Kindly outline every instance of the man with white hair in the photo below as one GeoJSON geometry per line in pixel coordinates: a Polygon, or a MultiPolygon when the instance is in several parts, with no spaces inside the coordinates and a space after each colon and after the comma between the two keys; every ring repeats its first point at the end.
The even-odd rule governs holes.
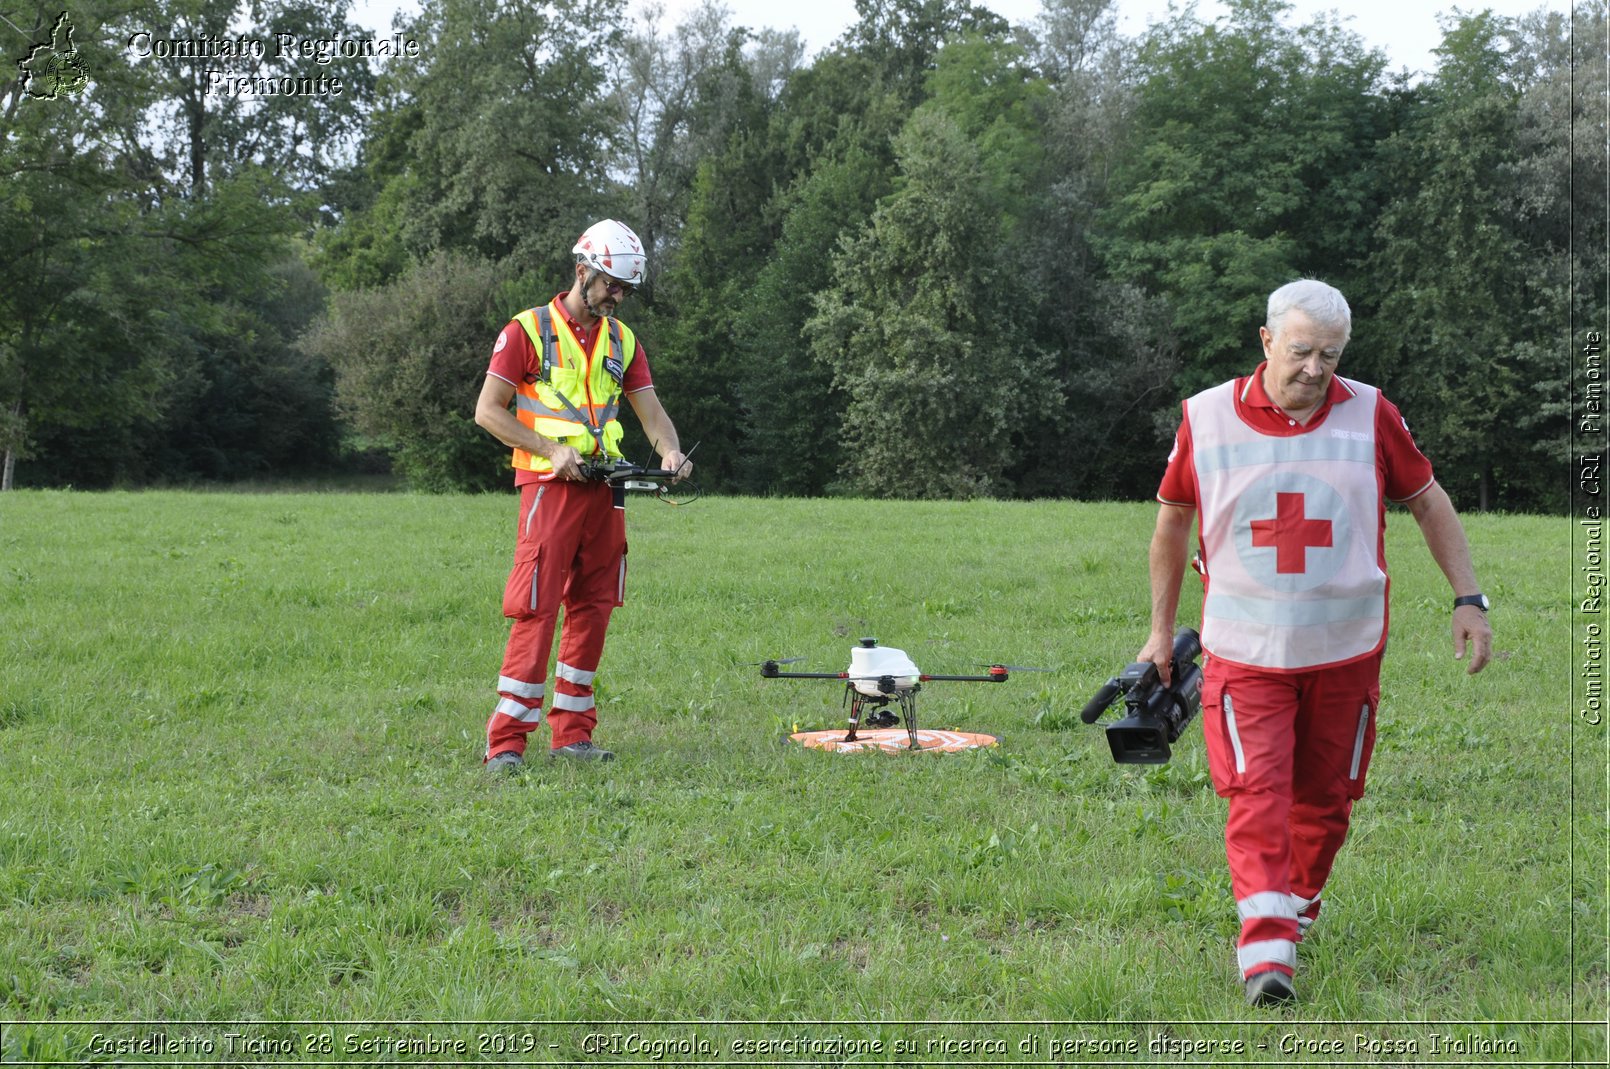
{"type": "Polygon", "coordinates": [[[1340,291],[1317,280],[1298,280],[1271,293],[1260,337],[1265,360],[1253,373],[1189,397],[1159,491],[1160,512],[1150,550],[1151,634],[1136,660],[1155,663],[1165,684],[1193,517],[1200,514],[1198,568],[1205,584],[1201,638],[1206,655],[1202,701],[1204,735],[1215,789],[1230,802],[1224,840],[1241,924],[1237,955],[1248,1002],[1258,1006],[1292,1001],[1297,942],[1319,913],[1322,890],[1347,831],[1353,802],[1361,797],[1374,740],[1381,660],[1387,639],[1386,502],[1401,502],[1413,516],[1453,592],[1452,633],[1456,660],[1469,653],[1467,672],[1480,672],[1491,656],[1491,632],[1462,524],[1395,406],[1373,387],[1334,374],[1350,335],[1350,310],[1340,291]]]}

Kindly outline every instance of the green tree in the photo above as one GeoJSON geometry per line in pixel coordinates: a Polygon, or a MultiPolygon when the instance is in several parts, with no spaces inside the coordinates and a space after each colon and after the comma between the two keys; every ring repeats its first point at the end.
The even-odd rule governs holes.
{"type": "Polygon", "coordinates": [[[612,69],[621,47],[620,9],[597,0],[559,0],[533,5],[511,5],[492,0],[427,0],[409,31],[421,43],[419,58],[397,64],[393,109],[419,113],[392,119],[393,135],[405,137],[406,159],[402,170],[387,181],[400,184],[388,221],[402,222],[402,245],[416,258],[439,249],[457,250],[494,260],[508,259],[516,271],[552,271],[567,264],[574,239],[602,210],[616,164],[612,136],[619,118],[611,93],[612,69]]]}
{"type": "Polygon", "coordinates": [[[179,366],[179,378],[169,387],[169,414],[139,453],[143,469],[129,473],[139,478],[226,480],[314,473],[334,467],[340,455],[340,434],[333,406],[333,373],[327,363],[314,359],[294,344],[324,308],[325,290],[295,248],[286,247],[268,267],[259,290],[219,304],[214,317],[199,331],[190,315],[170,328],[190,340],[189,359],[179,366]]]}
{"type": "Polygon", "coordinates": [[[1517,160],[1508,180],[1507,209],[1516,235],[1524,244],[1528,290],[1539,294],[1541,308],[1529,336],[1517,342],[1517,360],[1526,378],[1520,388],[1531,390],[1531,403],[1518,406],[1516,434],[1503,436],[1510,456],[1498,469],[1505,482],[1496,495],[1505,506],[1563,510],[1569,499],[1567,480],[1538,480],[1537,472],[1552,470],[1570,452],[1571,388],[1581,369],[1570,346],[1560,345],[1560,324],[1571,324],[1581,331],[1610,317],[1604,287],[1584,282],[1610,278],[1610,236],[1604,192],[1610,185],[1610,128],[1604,108],[1604,87],[1610,84],[1606,50],[1607,6],[1603,0],[1576,4],[1570,12],[1540,10],[1517,21],[1509,66],[1518,85],[1517,160]]]}
{"type": "Polygon", "coordinates": [[[415,266],[397,280],[371,289],[334,294],[327,314],[301,340],[305,352],[335,368],[336,403],[358,433],[392,453],[395,466],[415,488],[435,492],[494,489],[509,482],[509,451],[473,423],[473,409],[487,366],[491,341],[508,320],[508,307],[518,302],[495,264],[456,253],[439,253],[415,266]]]}
{"type": "Polygon", "coordinates": [[[404,274],[411,262],[409,237],[413,233],[414,205],[425,196],[424,180],[416,168],[410,142],[423,124],[424,110],[399,87],[399,78],[389,70],[377,80],[377,104],[368,114],[364,137],[351,164],[334,173],[328,186],[330,219],[316,231],[309,259],[328,288],[340,291],[376,286],[404,274]]]}
{"type": "Polygon", "coordinates": [[[1029,193],[1031,219],[1015,258],[1039,283],[1021,323],[1031,340],[1054,359],[1053,379],[1065,399],[1029,428],[1035,447],[1011,475],[1020,495],[1101,498],[1148,496],[1154,486],[1178,412],[1173,376],[1177,368],[1177,348],[1165,299],[1107,278],[1095,244],[1103,211],[1112,204],[1114,169],[1124,157],[1133,131],[1137,92],[1133,43],[1119,35],[1111,0],[1048,0],[1036,24],[1031,58],[1049,87],[1040,137],[1046,152],[1046,179],[1029,193]]]}
{"type": "Polygon", "coordinates": [[[51,330],[53,324],[77,311],[81,282],[94,262],[89,218],[102,196],[112,195],[116,186],[107,176],[111,154],[97,147],[103,138],[99,114],[83,105],[96,89],[48,78],[48,65],[69,50],[82,71],[112,59],[98,45],[98,19],[72,25],[71,39],[58,35],[59,8],[37,4],[5,11],[10,26],[0,28],[0,68],[17,73],[0,90],[0,455],[0,491],[13,487],[19,461],[30,455],[40,410],[50,408],[54,375],[69,349],[51,330]]]}
{"type": "Polygon", "coordinates": [[[1101,252],[1110,278],[1166,299],[1171,314],[1165,325],[1177,333],[1188,359],[1177,386],[1186,393],[1248,369],[1254,329],[1261,321],[1268,292],[1298,275],[1317,275],[1348,291],[1364,254],[1378,179],[1372,161],[1374,146],[1386,132],[1392,111],[1379,91],[1384,58],[1334,21],[1321,19],[1294,30],[1283,21],[1290,6],[1281,0],[1230,0],[1228,16],[1204,26],[1189,9],[1153,29],[1141,45],[1134,131],[1114,181],[1112,206],[1101,215],[1101,252]]]}
{"type": "Polygon", "coordinates": [[[740,363],[733,336],[733,323],[758,272],[766,265],[775,235],[767,212],[779,171],[777,152],[768,137],[773,87],[761,80],[743,52],[744,33],[731,34],[717,66],[702,73],[690,110],[705,113],[699,128],[721,136],[721,149],[701,159],[693,173],[684,223],[661,269],[662,281],[653,289],[641,329],[650,350],[656,384],[674,416],[684,445],[699,444],[700,484],[713,489],[734,487],[745,462],[740,410],[735,399],[740,363]]]}
{"type": "Polygon", "coordinates": [[[64,21],[61,9],[40,4],[8,10],[9,27],[0,32],[0,66],[29,73],[0,88],[0,413],[0,490],[15,486],[22,459],[25,483],[45,470],[44,451],[63,445],[67,454],[57,467],[79,485],[104,482],[162,415],[170,373],[156,325],[161,301],[147,305],[145,288],[167,265],[162,236],[148,237],[150,200],[141,188],[150,160],[123,141],[122,131],[135,125],[146,99],[142,83],[111,44],[106,10],[98,6],[74,11],[64,21]],[[42,83],[37,74],[68,53],[87,78],[42,83]]]}
{"type": "Polygon", "coordinates": [[[1011,29],[1004,19],[985,7],[965,0],[856,0],[858,19],[846,32],[842,41],[880,71],[879,85],[912,109],[928,95],[928,79],[944,46],[968,37],[1003,39],[1011,29]]]}
{"type": "Polygon", "coordinates": [[[1009,492],[1005,474],[1027,446],[1019,428],[1055,399],[1045,393],[1049,361],[1012,334],[1017,273],[1002,269],[1000,258],[1002,206],[976,192],[991,188],[991,177],[975,144],[941,107],[925,107],[914,114],[896,145],[901,174],[897,190],[878,207],[868,227],[835,258],[833,286],[818,297],[816,316],[806,325],[814,352],[833,369],[835,386],[848,398],[840,436],[846,453],[840,469],[849,490],[860,494],[899,497],[993,496],[1009,492]]]}
{"type": "Polygon", "coordinates": [[[771,239],[763,211],[771,192],[762,125],[748,124],[735,135],[727,152],[700,165],[694,182],[688,221],[659,296],[660,304],[645,325],[644,335],[652,341],[654,377],[686,445],[700,444],[701,484],[717,489],[732,486],[744,462],[741,412],[735,400],[739,363],[731,326],[753,277],[767,262],[771,239]]]}
{"type": "Polygon", "coordinates": [[[686,222],[689,199],[700,162],[725,150],[734,131],[751,117],[757,100],[769,103],[800,61],[802,49],[797,33],[755,32],[731,26],[726,8],[707,0],[668,34],[661,34],[658,9],[652,9],[644,27],[626,37],[623,50],[626,62],[615,87],[616,104],[624,119],[621,138],[631,181],[625,216],[642,238],[654,262],[661,262],[686,222]]]}
{"type": "MultiPolygon", "coordinates": [[[[222,37],[243,14],[239,5],[206,0],[177,0],[133,11],[125,5],[94,4],[68,13],[77,60],[87,75],[81,86],[55,100],[30,97],[13,84],[0,104],[0,237],[0,402],[6,458],[0,486],[16,480],[16,460],[28,454],[27,481],[84,484],[259,472],[275,464],[324,459],[334,431],[318,369],[304,367],[287,346],[298,325],[282,321],[293,305],[304,320],[318,300],[288,301],[296,271],[287,237],[312,216],[296,214],[350,134],[368,77],[366,65],[348,75],[348,95],[288,103],[288,98],[214,91],[207,65],[228,69],[232,63],[141,55],[145,36],[222,37]]],[[[259,5],[247,36],[267,36],[266,27],[325,37],[342,34],[344,5],[317,9],[285,2],[259,5]]],[[[263,64],[235,75],[282,78],[318,64],[277,57],[271,47],[263,64]]],[[[28,13],[37,32],[61,12],[40,8],[28,13]]]]}
{"type": "Polygon", "coordinates": [[[822,154],[842,156],[855,148],[872,154],[885,177],[893,171],[892,140],[913,110],[931,94],[929,79],[943,45],[971,34],[1004,40],[1010,30],[1006,22],[993,12],[964,0],[857,0],[858,20],[834,44],[789,78],[779,95],[770,141],[778,147],[787,179],[780,188],[809,171],[822,154]]]}
{"type": "Polygon", "coordinates": [[[782,234],[738,309],[733,330],[738,355],[735,391],[742,413],[743,464],[736,487],[746,492],[802,496],[823,495],[837,478],[842,448],[840,436],[846,397],[833,386],[833,369],[808,341],[807,323],[814,311],[813,296],[832,284],[832,253],[845,233],[857,230],[889,188],[874,157],[858,146],[847,149],[844,159],[824,157],[772,206],[783,217],[782,234]]]}
{"type": "Polygon", "coordinates": [[[142,110],[143,132],[167,178],[193,198],[206,194],[210,182],[252,167],[264,171],[282,187],[278,194],[316,189],[342,160],[373,89],[374,76],[367,60],[340,61],[288,42],[350,40],[367,35],[345,19],[350,0],[319,3],[297,0],[166,0],[125,12],[110,28],[116,40],[126,43],[134,74],[143,81],[149,106],[142,110]],[[233,38],[260,40],[265,48],[225,58],[160,56],[152,42],[233,38]]]}
{"type": "Polygon", "coordinates": [[[955,0],[898,0],[860,4],[860,21],[809,66],[792,72],[780,87],[753,64],[747,90],[730,99],[750,102],[730,131],[724,151],[705,160],[696,177],[687,215],[668,273],[663,308],[667,323],[655,370],[664,367],[685,437],[704,442],[701,482],[753,492],[818,492],[837,466],[821,449],[837,450],[837,402],[831,396],[829,369],[817,363],[805,334],[811,295],[829,283],[828,266],[842,238],[860,229],[878,196],[888,189],[895,169],[892,142],[912,111],[931,91],[928,80],[943,44],[981,27],[1002,37],[1006,23],[983,8],[955,0]],[[814,440],[817,444],[809,472],[801,468],[796,448],[814,440]],[[705,395],[690,398],[681,383],[705,395]]]}
{"type": "Polygon", "coordinates": [[[1560,255],[1565,198],[1534,182],[1537,165],[1562,132],[1522,132],[1520,106],[1528,91],[1543,91],[1536,72],[1524,72],[1514,21],[1484,13],[1450,20],[1438,52],[1440,63],[1417,114],[1387,145],[1388,174],[1397,193],[1381,215],[1369,275],[1376,285],[1381,325],[1373,334],[1378,380],[1404,411],[1422,447],[1438,465],[1439,479],[1462,504],[1480,507],[1535,505],[1536,466],[1563,442],[1562,397],[1536,394],[1557,376],[1546,355],[1567,311],[1563,279],[1547,262],[1560,255]]]}

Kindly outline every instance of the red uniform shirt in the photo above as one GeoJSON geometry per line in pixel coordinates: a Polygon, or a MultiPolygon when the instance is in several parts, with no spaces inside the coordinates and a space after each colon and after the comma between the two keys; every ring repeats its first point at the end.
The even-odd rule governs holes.
{"type": "MultiPolygon", "coordinates": [[[[511,321],[500,334],[495,344],[488,373],[517,387],[522,383],[535,380],[540,371],[539,355],[524,327],[518,321],[511,321]]],[[[622,383],[623,394],[630,394],[654,387],[649,363],[641,343],[637,341],[633,358],[627,368],[622,383]]],[[[563,304],[566,293],[560,293],[553,302],[584,350],[590,353],[596,343],[599,332],[605,328],[604,319],[596,320],[590,329],[586,329],[568,313],[563,304]]],[[[536,481],[542,476],[538,472],[516,469],[516,486],[536,481]]]]}
{"type": "MultiPolygon", "coordinates": [[[[1387,500],[1401,503],[1412,499],[1429,489],[1434,481],[1431,463],[1418,449],[1399,410],[1382,395],[1377,404],[1375,420],[1376,460],[1387,500]]],[[[1322,427],[1332,406],[1348,402],[1355,396],[1339,377],[1332,376],[1326,397],[1306,424],[1295,421],[1270,400],[1262,384],[1263,364],[1250,376],[1236,380],[1235,413],[1246,425],[1265,435],[1287,437],[1311,433],[1322,427]]],[[[1158,502],[1195,508],[1198,499],[1188,416],[1182,420],[1157,495],[1158,502]]]]}

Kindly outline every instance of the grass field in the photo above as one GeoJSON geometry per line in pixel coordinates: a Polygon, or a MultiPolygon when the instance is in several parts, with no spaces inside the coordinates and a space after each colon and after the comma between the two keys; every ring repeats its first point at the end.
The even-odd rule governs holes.
{"type": "MultiPolygon", "coordinates": [[[[516,518],[513,496],[16,492],[0,497],[0,1047],[4,1061],[611,1061],[624,1064],[1177,1063],[1603,1064],[1605,1010],[1605,736],[1574,720],[1568,519],[1466,516],[1497,633],[1497,662],[1475,679],[1451,659],[1446,587],[1406,513],[1392,518],[1393,626],[1372,782],[1327,893],[1326,915],[1300,950],[1299,1009],[1272,1014],[1243,1007],[1232,954],[1236,923],[1222,851],[1223,802],[1213,794],[1195,724],[1166,767],[1119,768],[1077,710],[1145,639],[1150,505],[707,500],[678,510],[635,499],[630,510],[630,580],[600,675],[600,741],[620,755],[609,767],[548,767],[496,782],[478,764],[506,629],[498,607],[516,518]],[[861,634],[908,650],[926,672],[961,672],[992,661],[1052,667],[993,686],[929,684],[920,699],[926,725],[1004,735],[1001,748],[958,755],[827,755],[782,743],[789,729],[841,723],[838,684],[761,680],[747,661],[801,655],[801,669],[839,670],[861,634]]],[[[1200,596],[1189,580],[1181,622],[1194,622],[1200,596]]]]}

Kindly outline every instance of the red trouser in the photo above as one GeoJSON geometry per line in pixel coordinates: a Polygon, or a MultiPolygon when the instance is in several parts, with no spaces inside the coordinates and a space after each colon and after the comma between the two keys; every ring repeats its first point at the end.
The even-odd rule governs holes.
{"type": "Polygon", "coordinates": [[[1362,797],[1374,740],[1381,654],[1345,665],[1298,673],[1267,672],[1232,666],[1209,656],[1205,670],[1202,707],[1204,735],[1215,789],[1230,801],[1224,841],[1241,922],[1238,955],[1243,977],[1272,969],[1292,973],[1300,930],[1317,915],[1320,893],[1347,832],[1353,800],[1362,797]]]}
{"type": "Polygon", "coordinates": [[[498,684],[499,700],[487,726],[487,757],[506,751],[524,753],[527,735],[538,726],[560,605],[565,613],[549,719],[553,749],[589,739],[596,722],[593,686],[612,610],[623,602],[626,571],[625,512],[614,505],[611,488],[603,482],[550,481],[521,486],[519,526],[514,562],[503,596],[504,614],[513,621],[498,684]]]}

